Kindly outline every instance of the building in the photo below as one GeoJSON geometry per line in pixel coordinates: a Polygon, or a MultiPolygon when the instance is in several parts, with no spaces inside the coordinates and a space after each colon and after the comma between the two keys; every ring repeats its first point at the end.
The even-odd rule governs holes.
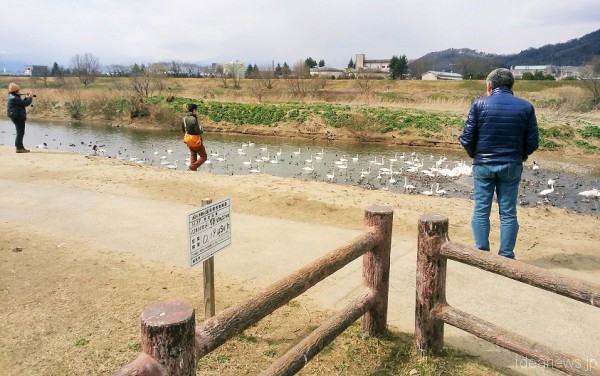
{"type": "Polygon", "coordinates": [[[325,77],[330,78],[334,78],[336,79],[340,77],[345,75],[344,71],[340,69],[329,67],[316,67],[310,69],[310,75],[313,76],[325,77]]]}
{"type": "Polygon", "coordinates": [[[28,76],[37,77],[41,77],[48,76],[49,72],[48,68],[47,66],[31,65],[29,66],[25,66],[25,69],[23,75],[28,76]]]}
{"type": "Polygon", "coordinates": [[[571,78],[575,79],[579,79],[581,75],[581,69],[580,67],[572,66],[560,66],[559,69],[559,73],[557,77],[555,78],[559,80],[571,78]]]}
{"type": "Polygon", "coordinates": [[[457,73],[443,72],[435,71],[429,71],[425,73],[423,73],[421,79],[424,80],[463,80],[463,78],[461,74],[457,73]]]}
{"type": "Polygon", "coordinates": [[[356,70],[367,70],[377,72],[381,72],[390,73],[390,65],[391,59],[385,59],[367,60],[365,54],[356,54],[355,67],[356,70]]]}
{"type": "Polygon", "coordinates": [[[223,64],[223,72],[227,77],[244,78],[245,76],[245,67],[243,62],[240,62],[236,60],[237,61],[227,62],[223,64]]]}
{"type": "Polygon", "coordinates": [[[520,66],[515,66],[510,69],[516,79],[521,79],[524,73],[530,73],[534,75],[538,72],[541,72],[546,75],[551,75],[555,77],[559,76],[559,67],[552,65],[518,65],[520,66]]]}

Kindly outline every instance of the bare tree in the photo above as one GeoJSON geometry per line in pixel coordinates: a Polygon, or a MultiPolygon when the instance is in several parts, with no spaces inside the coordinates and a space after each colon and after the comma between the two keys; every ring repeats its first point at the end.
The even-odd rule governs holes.
{"type": "Polygon", "coordinates": [[[583,67],[581,77],[583,85],[592,95],[592,100],[594,104],[600,104],[600,56],[595,56],[591,62],[591,63],[583,67]]]}
{"type": "Polygon", "coordinates": [[[222,64],[218,64],[215,66],[214,73],[215,75],[221,79],[223,86],[223,88],[227,88],[228,86],[228,76],[226,73],[222,64]]]}
{"type": "Polygon", "coordinates": [[[131,87],[136,95],[141,98],[146,98],[152,96],[156,93],[160,93],[164,88],[164,74],[160,66],[156,67],[152,65],[144,69],[132,67],[131,69],[131,73],[129,78],[131,87]]]}
{"type": "Polygon", "coordinates": [[[78,54],[72,58],[72,69],[73,75],[77,76],[81,82],[86,86],[95,80],[96,76],[100,73],[100,66],[99,59],[91,53],[85,53],[82,57],[78,54]]]}
{"type": "Polygon", "coordinates": [[[303,96],[307,94],[308,88],[308,81],[310,78],[310,71],[308,66],[303,61],[299,61],[292,67],[290,75],[286,77],[286,82],[291,92],[295,95],[303,96]]]}
{"type": "Polygon", "coordinates": [[[434,64],[431,58],[426,56],[409,62],[409,68],[411,72],[413,77],[420,79],[422,75],[428,71],[433,69],[434,64]]]}
{"type": "Polygon", "coordinates": [[[274,67],[272,66],[268,66],[270,67],[265,67],[259,70],[258,71],[258,77],[266,89],[272,90],[275,77],[274,67]]]}
{"type": "Polygon", "coordinates": [[[263,82],[259,79],[252,79],[250,83],[250,91],[253,96],[259,101],[257,102],[262,102],[262,100],[268,89],[266,87],[263,82]]]}

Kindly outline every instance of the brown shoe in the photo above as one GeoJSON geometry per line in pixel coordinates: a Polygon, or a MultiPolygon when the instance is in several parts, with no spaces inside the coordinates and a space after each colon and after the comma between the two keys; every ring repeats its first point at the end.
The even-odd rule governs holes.
{"type": "Polygon", "coordinates": [[[28,153],[31,151],[29,150],[24,148],[20,148],[16,150],[16,153],[28,153]]]}

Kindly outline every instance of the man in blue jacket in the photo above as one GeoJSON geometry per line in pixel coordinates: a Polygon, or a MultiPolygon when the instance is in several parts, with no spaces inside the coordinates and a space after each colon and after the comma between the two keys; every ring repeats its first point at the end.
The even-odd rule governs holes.
{"type": "Polygon", "coordinates": [[[30,151],[24,147],[23,140],[25,132],[26,112],[26,107],[31,105],[33,99],[31,93],[27,94],[25,99],[21,99],[20,89],[18,85],[14,83],[10,83],[8,89],[9,91],[7,107],[7,116],[11,119],[15,126],[16,130],[15,146],[17,153],[27,153],[30,151]]]}
{"type": "Polygon", "coordinates": [[[514,252],[519,226],[517,219],[517,206],[519,187],[523,168],[522,164],[538,147],[538,128],[534,107],[528,102],[513,95],[512,88],[515,79],[509,69],[499,68],[491,72],[487,78],[487,96],[474,101],[469,112],[464,128],[459,141],[473,160],[474,200],[474,210],[472,225],[476,248],[489,252],[490,215],[494,192],[496,193],[500,217],[500,240],[499,255],[513,259],[515,258],[514,252]]]}

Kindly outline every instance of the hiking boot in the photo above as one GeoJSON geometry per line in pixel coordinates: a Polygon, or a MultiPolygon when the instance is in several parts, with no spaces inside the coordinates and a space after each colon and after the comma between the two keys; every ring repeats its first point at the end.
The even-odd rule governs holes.
{"type": "Polygon", "coordinates": [[[16,148],[16,153],[29,153],[30,151],[30,150],[23,148],[18,148],[17,150],[16,148]]]}

